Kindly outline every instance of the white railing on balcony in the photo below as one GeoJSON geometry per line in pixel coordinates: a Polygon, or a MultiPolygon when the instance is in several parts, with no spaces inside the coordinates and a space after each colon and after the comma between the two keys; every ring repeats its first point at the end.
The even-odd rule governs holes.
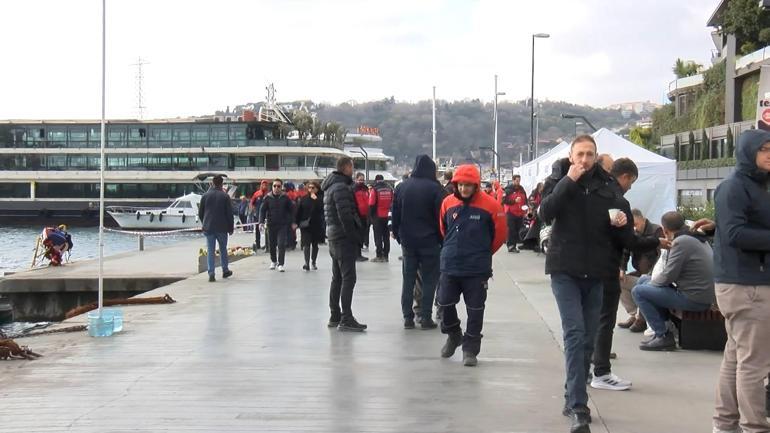
{"type": "Polygon", "coordinates": [[[702,84],[704,79],[703,74],[698,74],[696,75],[690,76],[678,79],[673,81],[669,83],[668,93],[672,93],[674,91],[678,89],[682,89],[691,87],[696,86],[702,84]]]}
{"type": "Polygon", "coordinates": [[[754,63],[761,62],[769,58],[770,58],[770,47],[766,47],[761,49],[737,59],[736,64],[736,70],[746,67],[754,63]]]}

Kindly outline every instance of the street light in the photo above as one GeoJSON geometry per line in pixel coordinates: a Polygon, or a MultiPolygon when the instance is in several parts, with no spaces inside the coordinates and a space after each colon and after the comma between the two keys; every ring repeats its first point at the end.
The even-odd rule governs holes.
{"type": "Polygon", "coordinates": [[[577,127],[580,125],[584,125],[584,123],[582,122],[576,121],[575,124],[575,137],[577,137],[577,127]]]}
{"type": "Polygon", "coordinates": [[[495,93],[494,102],[494,142],[494,162],[493,166],[496,168],[499,168],[498,152],[498,116],[497,112],[498,100],[498,96],[502,96],[507,94],[504,92],[498,92],[497,87],[497,75],[494,75],[494,82],[495,93]]]}
{"type": "Polygon", "coordinates": [[[544,33],[537,33],[532,35],[532,58],[531,81],[531,96],[530,100],[531,108],[531,126],[530,124],[531,140],[529,150],[529,160],[532,160],[532,153],[534,149],[535,138],[534,125],[535,120],[534,117],[534,81],[535,59],[535,38],[549,38],[551,35],[544,33]]]}
{"type": "Polygon", "coordinates": [[[578,115],[566,113],[561,113],[561,117],[565,119],[579,119],[583,120],[595,133],[597,131],[597,127],[596,129],[587,118],[581,115],[578,115]]]}

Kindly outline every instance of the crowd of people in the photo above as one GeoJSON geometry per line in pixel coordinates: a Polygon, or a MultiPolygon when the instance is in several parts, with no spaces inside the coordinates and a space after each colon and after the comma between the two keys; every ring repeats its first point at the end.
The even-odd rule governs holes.
{"type": "MultiPolygon", "coordinates": [[[[543,225],[551,228],[545,262],[563,331],[566,376],[563,415],[571,418],[570,433],[590,433],[591,414],[588,405],[587,387],[617,391],[629,390],[633,383],[611,372],[613,330],[616,326],[647,335],[638,348],[647,351],[668,351],[678,347],[670,318],[673,310],[696,312],[718,309],[723,314],[728,338],[719,379],[713,423],[715,433],[770,432],[766,386],[770,365],[770,273],[765,261],[770,248],[770,132],[748,131],[739,138],[736,171],[715,191],[716,219],[689,223],[675,209],[664,214],[657,225],[623,198],[640,175],[633,160],[598,153],[595,140],[587,134],[574,139],[568,157],[556,162],[549,177],[528,195],[516,175],[505,188],[498,182],[483,183],[476,165],[461,165],[438,181],[435,162],[425,154],[417,157],[411,174],[393,188],[379,176],[368,186],[362,173],[353,177],[353,162],[348,156],[338,159],[336,170],[320,184],[311,181],[296,190],[278,179],[266,183],[238,210],[243,222],[252,219],[265,229],[272,269],[285,270],[285,251],[299,227],[306,271],[317,269],[318,245],[327,241],[332,262],[328,326],[344,331],[365,331],[368,326],[357,321],[352,311],[357,262],[365,261],[372,227],[376,253],[371,262],[389,262],[391,236],[401,247],[402,272],[401,307],[404,329],[439,329],[447,336],[439,356],[449,358],[461,347],[464,366],[477,366],[481,345],[488,280],[493,275],[492,256],[504,243],[510,253],[539,248],[538,236],[543,225]],[[467,318],[464,331],[455,306],[463,297],[467,318]],[[615,324],[620,305],[628,314],[628,320],[615,324]],[[439,324],[433,320],[434,304],[439,324]]],[[[226,234],[233,231],[232,225],[218,224],[208,211],[226,206],[215,179],[214,188],[202,199],[201,216],[209,245],[226,243],[226,234]]],[[[223,256],[222,267],[225,279],[232,274],[223,256]]],[[[260,248],[261,229],[255,230],[255,248],[260,248]]],[[[209,268],[210,280],[214,280],[213,263],[209,268]]]]}

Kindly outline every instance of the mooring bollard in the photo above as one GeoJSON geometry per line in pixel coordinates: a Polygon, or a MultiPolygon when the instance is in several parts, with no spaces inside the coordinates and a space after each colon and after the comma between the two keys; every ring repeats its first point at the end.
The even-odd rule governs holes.
{"type": "Polygon", "coordinates": [[[139,251],[143,251],[144,249],[144,236],[142,235],[138,235],[138,243],[139,251]]]}

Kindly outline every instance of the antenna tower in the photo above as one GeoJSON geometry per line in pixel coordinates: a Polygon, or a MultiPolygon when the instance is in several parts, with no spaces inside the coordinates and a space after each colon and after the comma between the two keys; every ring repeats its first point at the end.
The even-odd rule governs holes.
{"type": "Polygon", "coordinates": [[[136,67],[136,74],[135,78],[136,92],[137,104],[135,108],[137,112],[138,119],[143,119],[145,109],[148,108],[144,105],[143,90],[143,65],[150,64],[139,56],[137,63],[130,65],[136,67]]]}

